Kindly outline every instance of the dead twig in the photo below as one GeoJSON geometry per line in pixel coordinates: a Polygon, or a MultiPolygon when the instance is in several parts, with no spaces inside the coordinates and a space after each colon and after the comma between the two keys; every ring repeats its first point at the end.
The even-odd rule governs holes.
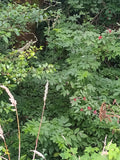
{"type": "Polygon", "coordinates": [[[18,158],[18,160],[20,160],[20,154],[21,150],[20,147],[21,149],[21,145],[20,142],[21,144],[20,132],[20,128],[18,114],[17,107],[17,103],[15,99],[14,98],[14,97],[10,91],[6,86],[2,85],[0,85],[0,87],[4,89],[8,95],[9,97],[9,99],[13,107],[14,105],[16,113],[16,114],[18,129],[18,133],[19,145],[18,158]]]}
{"type": "Polygon", "coordinates": [[[28,42],[22,47],[16,50],[16,51],[20,53],[21,52],[28,50],[30,46],[35,44],[38,40],[35,34],[33,33],[23,33],[27,35],[28,34],[33,35],[34,36],[34,40],[32,39],[28,42]]]}
{"type": "Polygon", "coordinates": [[[31,150],[29,151],[33,152],[44,159],[45,160],[46,160],[43,154],[35,150],[31,150]]]}
{"type": "MultiPolygon", "coordinates": [[[[8,154],[8,159],[10,160],[10,156],[7,145],[5,139],[1,125],[0,126],[0,137],[3,139],[6,150],[7,156],[8,154]]],[[[3,159],[4,159],[4,158],[3,157],[3,159]]]]}
{"type": "Polygon", "coordinates": [[[25,44],[22,48],[17,49],[17,52],[20,52],[18,53],[28,50],[30,46],[36,43],[37,41],[30,40],[29,42],[25,44]]]}
{"type": "Polygon", "coordinates": [[[37,149],[39,134],[40,136],[40,131],[42,123],[44,112],[45,109],[47,96],[48,92],[48,87],[49,85],[48,80],[45,86],[45,89],[43,101],[44,101],[42,112],[41,118],[39,126],[38,134],[36,139],[36,143],[33,156],[33,160],[35,160],[35,158],[36,152],[39,152],[35,150],[37,149]]]}
{"type": "Polygon", "coordinates": [[[106,146],[107,134],[105,137],[104,143],[103,141],[104,145],[101,155],[107,155],[108,153],[105,148],[106,146]]]}
{"type": "Polygon", "coordinates": [[[58,20],[60,16],[58,14],[54,20],[53,25],[52,23],[52,28],[54,28],[56,23],[57,23],[57,19],[58,20]]]}
{"type": "Polygon", "coordinates": [[[2,156],[0,156],[0,158],[1,158],[5,160],[9,160],[7,159],[2,156]]]}
{"type": "MultiPolygon", "coordinates": [[[[104,143],[103,141],[104,145],[101,155],[108,155],[108,151],[107,152],[106,147],[107,135],[105,137],[104,143]]],[[[112,140],[111,140],[107,147],[108,147],[108,150],[110,146],[112,142],[112,140]]]]}
{"type": "Polygon", "coordinates": [[[57,4],[51,5],[43,9],[45,11],[52,7],[54,7],[59,3],[55,3],[57,4]]]}
{"type": "Polygon", "coordinates": [[[105,10],[105,6],[97,15],[96,13],[96,16],[92,19],[91,24],[93,24],[93,23],[98,16],[105,10]]]}

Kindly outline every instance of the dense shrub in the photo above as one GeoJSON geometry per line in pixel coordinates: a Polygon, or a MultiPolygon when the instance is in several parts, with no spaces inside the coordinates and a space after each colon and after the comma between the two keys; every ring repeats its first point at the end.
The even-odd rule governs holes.
{"type": "MultiPolygon", "coordinates": [[[[119,123],[120,103],[119,97],[120,79],[119,81],[120,72],[119,68],[120,64],[119,58],[120,52],[120,43],[119,38],[120,30],[117,29],[117,25],[119,13],[118,5],[107,1],[77,1],[70,0],[64,1],[46,1],[44,9],[40,9],[37,5],[9,3],[7,4],[2,4],[0,10],[1,14],[0,23],[0,83],[6,85],[12,92],[17,101],[18,111],[21,129],[21,159],[32,159],[32,154],[29,150],[33,150],[39,126],[40,118],[42,111],[44,92],[44,87],[47,80],[49,81],[49,90],[39,138],[38,146],[37,150],[43,154],[48,159],[68,159],[72,160],[77,159],[94,159],[98,156],[98,159],[117,159],[119,154],[119,135],[120,127],[119,123]],[[36,38],[38,48],[31,43],[28,48],[22,51],[17,48],[12,49],[16,42],[16,36],[20,36],[24,33],[31,32],[28,29],[31,24],[34,24],[37,28],[33,34],[36,38]],[[107,134],[107,142],[114,141],[109,146],[103,142],[107,134]],[[105,146],[107,155],[100,155],[105,146]],[[114,154],[111,153],[114,149],[114,154]]],[[[16,118],[14,112],[13,106],[10,105],[6,93],[0,89],[0,111],[1,115],[0,122],[5,133],[9,151],[12,159],[17,159],[18,141],[16,136],[17,132],[16,118]]],[[[24,40],[19,42],[22,47],[32,41],[24,40]]],[[[6,151],[2,144],[0,152],[2,156],[6,151]]]]}

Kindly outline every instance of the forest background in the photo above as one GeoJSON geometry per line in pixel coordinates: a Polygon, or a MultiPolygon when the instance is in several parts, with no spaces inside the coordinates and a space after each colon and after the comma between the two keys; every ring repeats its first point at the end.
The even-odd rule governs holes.
{"type": "Polygon", "coordinates": [[[19,160],[29,160],[33,159],[40,160],[58,160],[62,159],[67,160],[120,160],[120,125],[119,121],[120,115],[120,31],[120,1],[118,0],[27,0],[1,0],[0,5],[0,94],[0,160],[4,159],[19,160]],[[36,139],[39,134],[38,142],[36,139]]]}

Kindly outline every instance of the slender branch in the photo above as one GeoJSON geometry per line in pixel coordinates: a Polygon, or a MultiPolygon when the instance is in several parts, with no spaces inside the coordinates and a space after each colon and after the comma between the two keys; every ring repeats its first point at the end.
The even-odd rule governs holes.
{"type": "Polygon", "coordinates": [[[20,160],[20,156],[21,148],[21,143],[20,130],[19,119],[17,109],[16,105],[15,107],[16,111],[17,122],[18,126],[18,133],[19,145],[19,149],[18,160],[20,160]]]}
{"type": "Polygon", "coordinates": [[[17,49],[17,52],[22,52],[29,49],[29,47],[33,44],[37,42],[35,41],[31,40],[25,44],[22,48],[17,49]]]}
{"type": "Polygon", "coordinates": [[[51,5],[43,9],[45,11],[52,7],[54,7],[58,4],[56,3],[55,5],[51,5]]]}
{"type": "Polygon", "coordinates": [[[33,160],[35,160],[36,151],[38,143],[38,139],[40,134],[40,131],[42,123],[44,112],[46,104],[46,102],[48,91],[48,84],[49,86],[48,80],[45,86],[44,96],[43,100],[44,102],[42,112],[41,118],[39,126],[38,134],[36,139],[36,143],[33,156],[33,160]]]}
{"type": "Polygon", "coordinates": [[[92,19],[91,24],[93,24],[93,23],[98,16],[105,10],[105,6],[96,16],[92,19]]]}
{"type": "Polygon", "coordinates": [[[10,156],[7,145],[5,139],[1,125],[0,126],[0,137],[3,139],[6,150],[7,156],[8,154],[8,159],[10,160],[10,156]]]}
{"type": "Polygon", "coordinates": [[[53,29],[54,28],[56,23],[60,16],[58,15],[57,15],[52,25],[53,29]]]}
{"type": "Polygon", "coordinates": [[[0,158],[1,158],[5,160],[9,160],[7,159],[2,156],[0,156],[0,158]]]}
{"type": "Polygon", "coordinates": [[[33,33],[23,33],[27,35],[28,34],[33,35],[34,36],[34,40],[32,39],[28,42],[22,47],[16,50],[18,52],[22,52],[28,50],[30,46],[35,44],[38,40],[35,34],[33,33]]]}
{"type": "Polygon", "coordinates": [[[8,157],[9,160],[10,160],[10,154],[8,150],[7,144],[6,143],[5,138],[3,139],[6,150],[8,157]]]}
{"type": "Polygon", "coordinates": [[[107,134],[105,137],[104,143],[103,141],[104,145],[102,152],[102,154],[103,156],[106,152],[105,148],[106,146],[107,134]]]}
{"type": "Polygon", "coordinates": [[[108,148],[109,148],[112,142],[112,138],[109,144],[108,143],[108,148]]]}
{"type": "MultiPolygon", "coordinates": [[[[108,151],[105,149],[106,145],[107,135],[105,137],[104,143],[103,141],[104,145],[101,155],[108,155],[108,151]]],[[[111,140],[107,147],[109,148],[112,142],[112,140],[111,140]]]]}
{"type": "Polygon", "coordinates": [[[4,89],[8,95],[9,97],[10,103],[11,101],[12,106],[14,106],[16,111],[16,115],[18,128],[18,133],[19,145],[18,158],[18,160],[20,160],[20,156],[21,148],[20,150],[21,146],[21,142],[19,141],[21,141],[20,134],[20,128],[18,114],[17,107],[17,103],[10,91],[6,86],[2,85],[0,85],[0,87],[4,89]]]}

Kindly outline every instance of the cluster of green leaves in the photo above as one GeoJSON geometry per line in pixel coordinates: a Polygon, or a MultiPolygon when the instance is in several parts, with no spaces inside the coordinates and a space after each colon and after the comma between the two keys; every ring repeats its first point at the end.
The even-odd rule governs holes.
{"type": "MultiPolygon", "coordinates": [[[[48,47],[45,53],[44,57],[47,62],[54,64],[56,71],[49,76],[45,76],[48,78],[51,85],[56,86],[56,90],[59,91],[58,96],[60,98],[62,94],[64,98],[64,103],[65,104],[61,104],[61,99],[57,101],[57,95],[56,95],[52,105],[50,103],[48,98],[48,104],[50,104],[46,111],[46,118],[50,121],[46,122],[51,126],[48,127],[46,123],[46,125],[49,129],[54,126],[53,123],[54,119],[51,120],[56,114],[61,121],[61,115],[68,116],[71,126],[67,126],[70,134],[72,129],[72,134],[68,137],[74,137],[74,132],[80,128],[81,133],[83,133],[86,139],[83,138],[79,144],[74,144],[76,140],[72,141],[72,144],[70,139],[66,138],[66,127],[60,129],[62,134],[63,134],[64,138],[60,135],[59,139],[55,140],[55,135],[52,139],[50,138],[46,138],[49,139],[52,146],[58,143],[57,154],[54,148],[52,153],[51,151],[50,153],[49,142],[43,139],[45,138],[40,138],[40,141],[44,140],[46,143],[41,142],[42,148],[46,147],[48,149],[47,153],[49,153],[47,156],[48,159],[54,158],[54,155],[58,155],[63,159],[76,159],[79,154],[82,152],[87,145],[103,147],[102,141],[107,133],[109,136],[109,141],[112,137],[119,146],[118,139],[118,131],[113,135],[111,130],[116,130],[120,128],[117,124],[117,120],[116,118],[106,124],[105,120],[101,123],[98,116],[100,107],[103,101],[110,104],[116,98],[115,94],[119,84],[119,79],[115,78],[119,76],[119,68],[118,71],[114,68],[115,64],[113,62],[119,55],[119,31],[110,30],[106,30],[102,33],[92,25],[88,23],[83,23],[83,25],[76,24],[68,18],[61,14],[61,18],[55,28],[50,31],[51,32],[46,31],[47,37],[48,47]],[[108,66],[112,72],[108,72],[108,66]],[[62,107],[62,110],[58,109],[58,106],[62,107]],[[67,105],[65,101],[69,101],[67,105]],[[89,111],[88,107],[92,108],[89,111]],[[49,118],[47,115],[51,115],[49,118]],[[59,114],[57,113],[59,110],[59,114]]],[[[32,120],[33,126],[31,129],[31,122],[26,123],[28,130],[33,136],[38,132],[34,130],[35,123],[39,122],[32,120]]],[[[56,135],[59,136],[59,130],[60,124],[57,124],[57,128],[55,130],[56,135]]],[[[53,131],[49,130],[48,133],[54,133],[53,131]]],[[[116,110],[116,114],[119,114],[119,110],[116,110]]],[[[46,137],[46,133],[43,133],[44,137],[46,137]]],[[[52,90],[51,98],[54,93],[52,90]]],[[[116,108],[116,105],[111,105],[116,108]]],[[[45,129],[41,129],[41,133],[42,131],[45,129]]],[[[79,142],[78,138],[77,142],[79,142]]]]}
{"type": "MultiPolygon", "coordinates": [[[[73,147],[78,146],[82,146],[81,141],[87,137],[79,128],[77,128],[74,130],[73,131],[70,127],[73,125],[68,121],[70,120],[66,117],[61,116],[58,120],[58,118],[55,118],[50,121],[44,119],[43,123],[42,124],[39,140],[40,140],[40,144],[42,145],[41,150],[48,148],[47,154],[48,153],[47,158],[57,157],[61,156],[62,158],[62,154],[60,153],[60,149],[61,150],[65,152],[66,152],[68,146],[72,146],[73,147]],[[57,144],[58,146],[55,145],[57,144]],[[48,140],[49,138],[49,142],[48,140]],[[44,149],[43,147],[44,145],[44,149]]],[[[38,130],[39,125],[39,121],[35,121],[34,120],[26,122],[26,125],[23,130],[27,135],[28,137],[28,134],[32,134],[31,135],[36,137],[36,134],[38,130]]],[[[71,153],[70,155],[72,155],[71,153]]]]}
{"type": "MultiPolygon", "coordinates": [[[[21,96],[19,99],[19,90],[16,90],[22,85],[19,85],[23,82],[26,82],[26,78],[27,80],[27,85],[29,81],[29,80],[34,79],[32,82],[36,79],[34,78],[37,74],[37,79],[39,75],[39,79],[37,81],[40,79],[42,74],[47,74],[52,72],[55,70],[53,65],[46,62],[45,64],[38,61],[38,57],[36,53],[38,50],[42,50],[42,47],[38,48],[34,46],[32,46],[26,51],[12,50],[12,48],[16,41],[16,36],[18,36],[22,33],[25,32],[29,32],[29,25],[35,25],[43,21],[47,20],[48,16],[45,10],[44,9],[40,9],[36,4],[32,5],[28,3],[22,5],[14,3],[6,3],[4,4],[0,2],[0,11],[1,15],[0,22],[0,73],[0,84],[7,86],[7,87],[13,91],[19,104],[20,100],[21,102],[21,96]],[[17,93],[18,91],[18,95],[16,95],[17,93]]],[[[8,99],[7,95],[0,89],[1,100],[0,107],[1,118],[0,119],[0,123],[2,126],[6,126],[4,130],[4,132],[8,134],[9,135],[9,139],[7,139],[7,143],[8,142],[10,146],[9,151],[10,149],[11,157],[14,159],[18,158],[17,157],[17,151],[18,143],[17,136],[15,139],[16,131],[17,133],[15,113],[13,113],[14,109],[9,103],[7,99],[8,99]],[[17,150],[15,155],[13,150],[17,150]],[[13,140],[14,142],[11,141],[13,140]],[[13,153],[14,155],[11,154],[13,153]]],[[[21,123],[22,125],[26,119],[27,115],[32,112],[27,107],[26,111],[24,107],[29,104],[25,98],[25,106],[22,107],[21,108],[22,104],[20,105],[21,109],[19,111],[21,123]]],[[[24,103],[24,94],[22,100],[24,103]]],[[[35,115],[35,111],[30,117],[34,115],[35,115]]],[[[23,90],[24,92],[24,87],[23,90]]]]}
{"type": "Polygon", "coordinates": [[[99,149],[100,148],[94,147],[95,148],[89,147],[87,147],[84,152],[84,155],[79,158],[82,160],[87,160],[85,159],[90,160],[119,160],[120,158],[120,151],[119,147],[115,146],[117,145],[110,142],[107,146],[106,145],[104,149],[101,153],[99,149]]]}
{"type": "MultiPolygon", "coordinates": [[[[71,20],[69,16],[67,19],[64,15],[61,15],[61,18],[55,28],[49,32],[47,40],[48,42],[48,47],[47,51],[46,56],[47,61],[51,62],[55,65],[57,70],[53,78],[49,80],[51,84],[56,85],[56,89],[67,99],[69,98],[70,103],[66,106],[68,110],[67,114],[70,116],[73,129],[74,128],[80,126],[81,129],[87,136],[86,144],[83,139],[82,143],[84,147],[88,145],[97,146],[102,147],[102,139],[104,139],[105,134],[109,134],[109,138],[113,137],[116,142],[118,138],[117,133],[113,135],[111,129],[120,128],[117,125],[117,121],[115,118],[115,123],[109,123],[109,125],[104,122],[100,122],[98,116],[99,110],[102,102],[105,102],[111,104],[116,97],[119,103],[119,99],[115,96],[117,89],[119,85],[119,79],[115,79],[119,76],[119,70],[117,67],[118,71],[113,67],[117,64],[114,63],[119,56],[119,31],[111,30],[106,30],[102,33],[92,25],[89,23],[84,23],[81,25],[75,23],[77,18],[71,20]],[[82,99],[86,96],[86,100],[82,99]],[[92,107],[89,111],[88,107],[92,107]],[[108,74],[111,73],[111,76],[108,74]]],[[[75,146],[79,151],[82,147],[75,146]]],[[[119,114],[119,108],[115,114],[119,114]]],[[[117,62],[118,67],[120,62],[117,62]]]]}
{"type": "Polygon", "coordinates": [[[80,23],[84,21],[87,22],[89,20],[95,25],[97,25],[97,27],[102,29],[102,30],[106,28],[107,27],[111,27],[116,28],[116,22],[120,22],[119,19],[119,12],[120,10],[118,6],[119,6],[120,2],[116,0],[112,1],[102,0],[95,1],[91,0],[79,0],[73,1],[75,0],[70,0],[66,1],[62,0],[61,1],[63,4],[64,11],[65,11],[67,15],[69,15],[70,18],[74,19],[73,17],[77,17],[77,22],[80,23]],[[74,16],[73,15],[74,12],[74,16]]]}
{"type": "MultiPolygon", "coordinates": [[[[1,14],[0,23],[1,32],[0,33],[0,83],[1,83],[9,87],[12,91],[18,104],[18,111],[21,124],[22,138],[21,148],[22,159],[30,159],[33,157],[29,151],[34,148],[36,135],[38,131],[41,112],[42,112],[44,87],[46,80],[49,80],[49,92],[39,139],[38,150],[39,151],[44,154],[47,159],[68,159],[72,160],[81,158],[82,159],[101,159],[103,158],[100,153],[103,147],[103,141],[106,134],[108,135],[108,140],[113,139],[113,142],[120,146],[119,137],[120,126],[117,118],[106,119],[102,121],[99,120],[99,112],[101,104],[104,102],[110,106],[110,108],[115,115],[119,115],[120,111],[119,107],[120,83],[120,68],[119,70],[120,63],[119,59],[120,53],[120,43],[119,38],[120,30],[107,29],[103,30],[106,26],[109,26],[109,22],[113,23],[113,21],[118,22],[117,16],[118,10],[118,6],[112,6],[112,2],[102,1],[100,0],[96,2],[72,0],[62,1],[57,10],[48,8],[49,10],[49,14],[44,13],[45,10],[41,9],[35,5],[26,4],[22,5],[18,4],[12,4],[2,5],[0,9],[1,14]],[[46,42],[46,46],[38,48],[34,47],[30,47],[29,50],[23,52],[11,51],[12,46],[15,42],[15,35],[20,35],[21,31],[27,32],[28,24],[38,23],[39,35],[35,35],[40,38],[41,32],[46,42]],[[101,26],[104,20],[103,15],[107,16],[111,13],[111,20],[107,19],[101,33],[101,26]],[[48,20],[48,27],[40,29],[41,23],[39,22],[48,20]],[[100,25],[97,27],[92,24],[100,25]],[[69,10],[66,9],[68,5],[69,10]],[[84,149],[89,146],[90,148],[84,149]]],[[[12,159],[16,159],[17,155],[14,154],[17,149],[18,144],[17,137],[15,138],[16,131],[15,117],[12,106],[8,103],[7,98],[0,89],[1,100],[0,109],[1,116],[0,122],[4,127],[4,131],[8,133],[9,137],[7,140],[12,159]]],[[[113,144],[111,149],[106,149],[110,152],[104,158],[109,159],[116,159],[120,149],[113,144]],[[114,148],[114,154],[111,153],[114,148]]],[[[51,1],[51,4],[56,4],[56,1],[51,1]]]]}
{"type": "Polygon", "coordinates": [[[28,32],[29,30],[29,29],[28,25],[40,22],[41,21],[43,21],[47,19],[47,14],[43,12],[45,11],[36,6],[38,5],[33,5],[33,6],[28,3],[27,3],[24,5],[8,3],[7,5],[1,5],[0,10],[1,17],[0,18],[0,51],[4,52],[3,51],[5,47],[9,47],[10,48],[9,46],[13,45],[15,42],[15,35],[19,36],[21,31],[24,32],[28,32]],[[4,48],[1,46],[5,46],[4,48]]]}

